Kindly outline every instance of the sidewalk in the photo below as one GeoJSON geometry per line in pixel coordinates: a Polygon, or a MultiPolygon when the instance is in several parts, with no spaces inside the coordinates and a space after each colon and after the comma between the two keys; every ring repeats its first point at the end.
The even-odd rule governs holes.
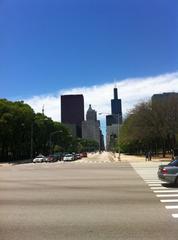
{"type": "MultiPolygon", "coordinates": [[[[145,160],[145,156],[128,155],[124,154],[120,154],[120,160],[119,159],[119,154],[117,153],[113,154],[112,155],[115,161],[122,161],[135,162],[146,162],[145,160]]],[[[152,162],[169,162],[171,161],[170,157],[162,158],[164,157],[152,157],[151,163],[152,162]]],[[[149,160],[148,162],[150,162],[149,160]]]]}

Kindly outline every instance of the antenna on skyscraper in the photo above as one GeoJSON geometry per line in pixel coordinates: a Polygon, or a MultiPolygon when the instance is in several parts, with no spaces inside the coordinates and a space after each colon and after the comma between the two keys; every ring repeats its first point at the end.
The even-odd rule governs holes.
{"type": "Polygon", "coordinates": [[[117,80],[118,79],[114,78],[114,88],[117,88],[117,80]]]}
{"type": "Polygon", "coordinates": [[[42,107],[42,113],[44,116],[44,104],[42,107]]]}

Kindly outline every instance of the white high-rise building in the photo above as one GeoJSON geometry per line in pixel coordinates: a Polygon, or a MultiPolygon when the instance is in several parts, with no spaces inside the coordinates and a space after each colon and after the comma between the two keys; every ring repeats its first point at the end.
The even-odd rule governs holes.
{"type": "Polygon", "coordinates": [[[100,123],[97,119],[97,115],[96,111],[92,109],[91,105],[89,105],[89,108],[86,115],[86,121],[83,121],[82,124],[82,138],[84,139],[93,140],[97,141],[100,147],[100,123]]]}

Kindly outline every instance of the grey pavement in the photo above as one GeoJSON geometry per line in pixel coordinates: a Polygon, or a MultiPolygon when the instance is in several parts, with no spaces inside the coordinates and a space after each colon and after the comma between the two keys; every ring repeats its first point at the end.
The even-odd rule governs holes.
{"type": "MultiPolygon", "coordinates": [[[[156,240],[173,239],[177,239],[178,231],[177,227],[178,221],[172,217],[150,188],[135,170],[144,169],[146,165],[136,167],[130,165],[128,161],[114,162],[112,160],[109,162],[98,163],[93,159],[94,163],[90,163],[82,162],[75,163],[28,164],[4,166],[0,168],[0,240],[70,240],[122,240],[131,239],[136,240],[151,239],[156,240]]],[[[101,161],[102,156],[93,156],[101,161]]]]}

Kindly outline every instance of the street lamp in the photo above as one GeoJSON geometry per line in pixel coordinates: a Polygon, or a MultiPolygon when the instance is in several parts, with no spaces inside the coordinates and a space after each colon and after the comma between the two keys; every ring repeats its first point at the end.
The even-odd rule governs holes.
{"type": "Polygon", "coordinates": [[[31,135],[30,144],[31,142],[30,149],[30,158],[33,159],[33,129],[34,131],[33,126],[33,122],[32,120],[31,127],[31,135]]]}
{"type": "Polygon", "coordinates": [[[123,117],[119,114],[115,114],[107,113],[100,112],[99,115],[106,115],[104,116],[108,115],[112,115],[117,118],[117,133],[115,134],[116,136],[115,138],[113,133],[112,133],[109,138],[109,146],[112,140],[113,149],[114,149],[115,139],[116,137],[117,139],[118,145],[118,149],[119,153],[118,160],[120,160],[120,154],[119,139],[120,129],[120,125],[122,118],[123,117]]]}
{"type": "MultiPolygon", "coordinates": [[[[34,143],[33,145],[34,135],[34,127],[35,119],[34,117],[31,124],[31,128],[30,141],[30,158],[33,159],[33,151],[34,143]]],[[[45,118],[41,119],[39,120],[41,121],[45,121],[43,122],[48,121],[48,119],[46,116],[45,118]]]]}
{"type": "Polygon", "coordinates": [[[52,143],[52,141],[51,140],[53,135],[57,134],[58,133],[62,133],[64,131],[60,130],[58,131],[57,131],[50,133],[49,143],[50,147],[50,154],[52,151],[52,147],[51,149],[52,143]]]}

